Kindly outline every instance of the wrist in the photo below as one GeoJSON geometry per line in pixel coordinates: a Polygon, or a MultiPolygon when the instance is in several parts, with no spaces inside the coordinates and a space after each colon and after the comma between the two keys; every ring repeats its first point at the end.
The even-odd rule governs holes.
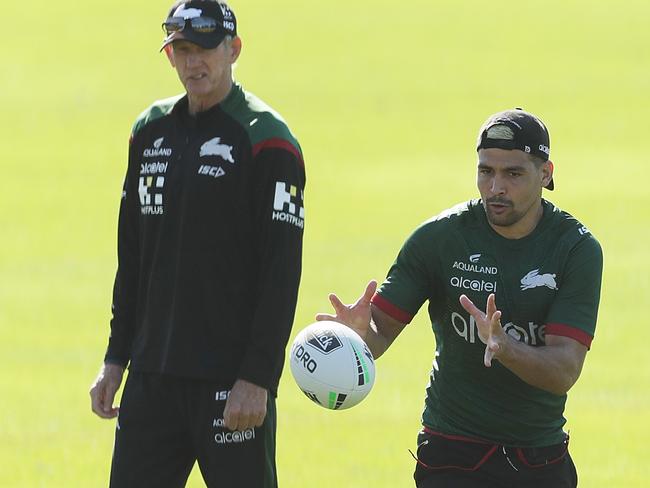
{"type": "Polygon", "coordinates": [[[123,365],[116,362],[106,361],[104,363],[104,370],[118,371],[121,373],[123,373],[125,369],[123,365]]]}
{"type": "Polygon", "coordinates": [[[499,348],[495,356],[496,359],[505,364],[512,360],[514,356],[514,351],[518,344],[518,342],[508,334],[504,333],[502,338],[499,342],[499,348]]]}

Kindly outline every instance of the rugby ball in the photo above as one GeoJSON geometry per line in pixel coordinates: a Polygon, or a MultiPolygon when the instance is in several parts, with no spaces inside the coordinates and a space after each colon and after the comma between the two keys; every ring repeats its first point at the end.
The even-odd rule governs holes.
{"type": "Polygon", "coordinates": [[[296,337],[292,345],[290,355],[290,368],[295,381],[306,396],[315,403],[327,409],[338,410],[347,409],[361,402],[371,390],[375,379],[375,368],[373,355],[361,337],[349,327],[333,321],[319,321],[303,329],[296,337]]]}

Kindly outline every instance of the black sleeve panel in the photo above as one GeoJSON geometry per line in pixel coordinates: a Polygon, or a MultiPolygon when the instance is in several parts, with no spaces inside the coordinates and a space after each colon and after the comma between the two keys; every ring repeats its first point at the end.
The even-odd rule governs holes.
{"type": "Polygon", "coordinates": [[[126,366],[131,358],[131,346],[133,339],[135,327],[139,268],[140,262],[139,254],[138,215],[139,200],[138,191],[138,176],[135,172],[133,153],[133,145],[129,152],[129,165],[125,179],[119,213],[118,232],[118,267],[114,284],[112,309],[111,330],[108,347],[105,356],[105,362],[113,363],[126,366]]]}
{"type": "Polygon", "coordinates": [[[275,394],[283,366],[285,350],[294,318],[300,278],[304,221],[304,210],[303,195],[305,184],[305,168],[292,152],[279,148],[268,148],[261,151],[254,159],[254,193],[252,197],[255,207],[253,211],[258,265],[257,286],[251,298],[254,311],[251,333],[238,377],[269,389],[275,394]]]}

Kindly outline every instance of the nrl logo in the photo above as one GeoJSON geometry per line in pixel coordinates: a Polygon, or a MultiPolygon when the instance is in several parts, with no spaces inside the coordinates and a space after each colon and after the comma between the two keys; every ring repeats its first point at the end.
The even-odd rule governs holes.
{"type": "Polygon", "coordinates": [[[556,274],[539,274],[539,269],[535,269],[526,274],[521,280],[521,290],[525,290],[542,286],[546,286],[548,288],[553,290],[557,290],[557,284],[555,280],[556,274]]]}
{"type": "Polygon", "coordinates": [[[342,343],[339,338],[335,335],[333,331],[329,330],[324,330],[320,335],[314,335],[306,342],[310,345],[325,354],[329,354],[334,351],[342,347],[342,343]]]}

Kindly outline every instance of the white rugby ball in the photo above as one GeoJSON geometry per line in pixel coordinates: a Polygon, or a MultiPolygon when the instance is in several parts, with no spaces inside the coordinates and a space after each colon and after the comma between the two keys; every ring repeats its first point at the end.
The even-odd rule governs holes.
{"type": "Polygon", "coordinates": [[[297,335],[292,345],[290,355],[290,368],[295,381],[306,396],[314,402],[327,409],[340,410],[349,408],[361,402],[371,390],[375,379],[375,368],[373,355],[361,337],[349,327],[333,321],[320,321],[308,326],[297,335]]]}

